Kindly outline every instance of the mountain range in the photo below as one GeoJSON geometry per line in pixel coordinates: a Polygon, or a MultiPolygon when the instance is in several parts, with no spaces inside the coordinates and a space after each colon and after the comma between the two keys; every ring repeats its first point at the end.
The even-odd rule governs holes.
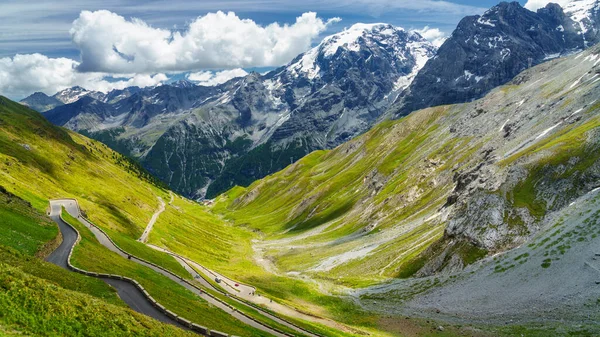
{"type": "Polygon", "coordinates": [[[255,73],[212,87],[197,86],[186,81],[145,89],[133,87],[104,94],[77,88],[67,89],[51,97],[36,93],[21,102],[42,111],[50,121],[104,142],[116,150],[138,159],[144,167],[182,194],[196,198],[212,197],[236,185],[246,186],[256,180],[283,168],[315,150],[332,148],[364,132],[383,119],[401,117],[415,110],[437,105],[467,102],[481,97],[495,87],[509,81],[522,70],[550,59],[582,50],[598,41],[597,0],[580,0],[572,3],[564,10],[558,5],[550,4],[536,12],[529,11],[516,2],[499,4],[480,16],[466,16],[438,50],[418,34],[385,24],[357,24],[344,31],[326,38],[317,46],[297,57],[288,64],[263,75],[255,73]]]}
{"type": "Polygon", "coordinates": [[[43,113],[49,120],[103,141],[120,151],[140,159],[144,166],[179,192],[195,197],[212,196],[237,184],[247,185],[256,179],[278,170],[314,150],[336,146],[367,130],[382,115],[435,51],[435,47],[415,32],[410,32],[385,24],[357,24],[342,32],[325,38],[320,44],[280,68],[263,75],[256,73],[213,87],[194,86],[188,81],[147,89],[131,88],[111,92],[105,95],[95,92],[82,92],[80,88],[68,89],[51,98],[41,99],[42,94],[37,93],[21,102],[33,107],[50,105],[47,101],[53,98],[65,103],[43,113]],[[72,93],[71,101],[65,99],[72,93]]]}
{"type": "Polygon", "coordinates": [[[37,92],[18,104],[0,95],[0,304],[0,335],[69,334],[119,336],[192,335],[188,328],[220,336],[397,336],[599,336],[600,327],[600,45],[595,44],[598,1],[577,0],[564,8],[551,4],[533,13],[516,3],[500,3],[482,15],[465,18],[438,50],[416,33],[385,24],[359,24],[331,36],[282,67],[264,74],[252,73],[216,86],[199,86],[185,80],[148,88],[132,87],[105,93],[72,87],[51,97],[37,92]],[[186,198],[214,197],[211,201],[198,202],[186,198]],[[45,111],[42,115],[23,104],[45,111]]]}

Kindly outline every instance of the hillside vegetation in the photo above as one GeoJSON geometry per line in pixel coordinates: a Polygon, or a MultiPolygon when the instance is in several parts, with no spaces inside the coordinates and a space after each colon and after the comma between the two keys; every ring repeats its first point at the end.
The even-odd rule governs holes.
{"type": "Polygon", "coordinates": [[[159,336],[166,335],[177,336],[192,335],[179,329],[159,322],[130,310],[118,297],[115,290],[101,280],[72,273],[40,260],[59,244],[61,239],[56,225],[41,213],[32,208],[29,203],[0,188],[0,227],[3,234],[0,238],[0,324],[0,335],[29,335],[48,336],[52,335],[73,336],[89,335],[100,336],[159,336]]]}
{"type": "MultiPolygon", "coordinates": [[[[56,226],[43,214],[48,206],[48,199],[70,197],[77,198],[87,216],[106,231],[117,244],[129,252],[160,265],[185,278],[192,276],[171,256],[154,250],[137,241],[159,204],[158,196],[169,201],[169,193],[157,182],[136,164],[100,143],[50,124],[40,114],[0,96],[0,185],[6,196],[0,203],[0,212],[2,216],[0,244],[18,249],[21,253],[43,257],[52,251],[60,242],[56,226]],[[27,207],[18,212],[10,211],[18,199],[27,207]]],[[[171,310],[200,324],[241,336],[264,336],[262,332],[254,330],[219,309],[213,307],[174,282],[151,270],[137,266],[107,250],[90,237],[91,233],[81,230],[84,240],[75,248],[74,263],[88,270],[131,276],[145,286],[150,294],[171,310]]],[[[123,305],[111,288],[99,280],[70,273],[60,276],[62,284],[70,278],[94,284],[107,300],[123,305]]],[[[32,280],[32,288],[26,291],[42,291],[47,286],[32,280]]],[[[66,302],[63,314],[67,315],[78,306],[66,302]]],[[[86,329],[74,327],[68,334],[82,333],[86,329]]],[[[20,256],[10,259],[19,265],[24,258],[20,256]]],[[[15,272],[16,278],[29,282],[27,277],[15,272]]],[[[31,263],[46,266],[46,264],[34,259],[31,263]]],[[[98,319],[113,311],[107,309],[98,319]]],[[[17,282],[10,286],[18,287],[21,283],[17,282]]],[[[44,277],[40,271],[34,275],[44,277]]],[[[30,324],[14,321],[25,326],[30,324]]],[[[70,321],[65,318],[65,325],[70,321]]],[[[56,289],[55,294],[62,292],[56,289]]]]}
{"type": "Polygon", "coordinates": [[[471,103],[431,108],[419,111],[399,120],[383,122],[365,134],[331,151],[317,151],[279,172],[256,182],[247,188],[236,187],[219,198],[213,210],[240,225],[256,230],[263,238],[252,245],[259,261],[276,273],[320,280],[322,285],[361,287],[393,278],[430,275],[442,271],[456,271],[491,253],[508,249],[524,242],[537,231],[543,218],[596,187],[599,180],[599,105],[596,101],[598,93],[598,47],[585,52],[545,63],[522,73],[509,84],[496,89],[482,99],[471,103]]]}

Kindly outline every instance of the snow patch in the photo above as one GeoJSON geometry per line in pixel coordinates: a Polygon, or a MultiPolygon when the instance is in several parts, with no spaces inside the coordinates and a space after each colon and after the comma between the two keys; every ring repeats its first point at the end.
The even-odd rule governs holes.
{"type": "Polygon", "coordinates": [[[478,23],[482,25],[486,25],[491,27],[495,27],[497,26],[488,19],[484,19],[483,17],[480,17],[477,21],[478,23]]]}
{"type": "Polygon", "coordinates": [[[561,54],[559,53],[554,53],[552,54],[546,54],[546,55],[543,60],[547,60],[554,59],[560,57],[561,54]]]}
{"type": "Polygon", "coordinates": [[[559,122],[553,126],[545,130],[539,135],[534,139],[537,140],[543,137],[549,133],[551,131],[557,127],[562,124],[562,121],[559,122]]]}
{"type": "Polygon", "coordinates": [[[573,83],[572,84],[569,88],[570,89],[574,88],[577,84],[578,85],[585,75],[585,74],[583,75],[573,83]]]}
{"type": "Polygon", "coordinates": [[[511,119],[507,119],[504,124],[500,127],[499,132],[502,132],[504,128],[508,123],[510,120],[511,119]]]}

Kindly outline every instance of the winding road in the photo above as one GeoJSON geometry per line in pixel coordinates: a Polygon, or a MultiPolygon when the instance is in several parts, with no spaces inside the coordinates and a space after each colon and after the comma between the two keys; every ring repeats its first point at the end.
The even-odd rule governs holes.
{"type": "MultiPolygon", "coordinates": [[[[77,201],[70,199],[50,200],[50,218],[57,223],[63,235],[63,243],[46,259],[50,262],[68,269],[68,262],[69,252],[77,240],[77,233],[67,224],[60,217],[62,206],[71,215],[91,231],[102,245],[121,256],[155,271],[167,277],[176,282],[214,306],[222,310],[245,324],[278,337],[284,337],[288,335],[254,320],[234,309],[227,304],[213,297],[187,281],[160,267],[138,258],[127,254],[118,247],[114,243],[105,233],[81,216],[80,210],[77,201]]],[[[134,310],[168,323],[184,327],[152,306],[151,302],[143,295],[141,291],[129,282],[102,278],[108,283],[114,286],[123,300],[134,310]]],[[[271,315],[260,312],[265,316],[277,320],[278,322],[309,336],[317,337],[318,336],[307,332],[288,322],[271,315]]]]}
{"type": "MultiPolygon", "coordinates": [[[[106,278],[100,278],[115,288],[119,296],[129,307],[138,312],[156,319],[185,329],[185,327],[154,307],[141,291],[132,284],[126,281],[106,278]]],[[[61,202],[51,202],[50,217],[53,221],[57,223],[62,234],[63,240],[59,247],[47,257],[47,261],[65,269],[70,270],[68,266],[68,259],[71,249],[77,241],[77,232],[60,218],[61,209],[61,205],[70,203],[75,204],[74,200],[64,200],[61,202]]]]}
{"type": "MultiPolygon", "coordinates": [[[[254,287],[237,282],[207,268],[194,261],[163,248],[150,244],[146,245],[152,248],[171,255],[205,287],[221,292],[225,291],[234,297],[230,297],[239,303],[247,305],[245,302],[238,300],[240,299],[260,305],[264,306],[276,313],[287,316],[328,326],[340,329],[344,328],[329,320],[305,314],[282,304],[272,301],[268,297],[260,296],[255,294],[256,290],[254,287]],[[218,277],[221,281],[219,284],[222,290],[215,288],[213,284],[207,282],[205,278],[213,280],[218,277]],[[199,275],[198,271],[203,274],[199,275]]],[[[304,334],[315,337],[316,335],[299,328],[259,308],[254,308],[264,316],[304,334]]]]}

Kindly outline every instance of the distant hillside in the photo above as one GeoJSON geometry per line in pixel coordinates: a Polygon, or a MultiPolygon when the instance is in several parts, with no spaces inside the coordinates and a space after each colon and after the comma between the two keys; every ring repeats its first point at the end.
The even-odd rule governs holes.
{"type": "Polygon", "coordinates": [[[594,47],[587,52],[548,62],[524,72],[507,85],[496,89],[482,99],[471,103],[424,109],[399,120],[383,122],[365,134],[330,151],[316,151],[283,170],[256,182],[247,188],[236,187],[219,199],[216,209],[235,221],[265,234],[265,240],[254,245],[273,270],[338,284],[359,286],[391,278],[428,275],[458,271],[482,257],[526,243],[537,231],[546,218],[570,204],[575,199],[600,186],[600,106],[597,101],[600,48],[594,47]]]}

